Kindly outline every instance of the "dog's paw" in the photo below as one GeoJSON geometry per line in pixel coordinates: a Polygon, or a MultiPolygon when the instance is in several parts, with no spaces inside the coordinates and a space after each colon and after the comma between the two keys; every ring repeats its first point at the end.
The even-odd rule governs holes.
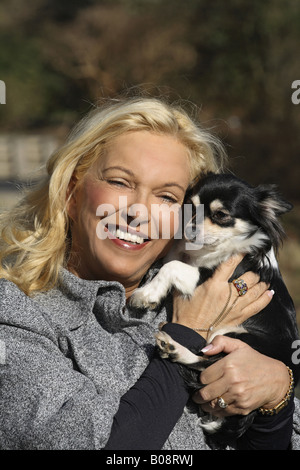
{"type": "Polygon", "coordinates": [[[160,355],[163,358],[167,358],[175,362],[176,362],[179,357],[178,343],[177,343],[166,333],[162,331],[160,331],[155,335],[156,339],[156,343],[158,347],[160,355]]]}
{"type": "Polygon", "coordinates": [[[160,331],[155,335],[156,339],[156,343],[158,347],[161,357],[170,359],[171,361],[186,365],[195,370],[203,370],[203,363],[208,360],[202,356],[199,356],[195,354],[187,348],[174,340],[164,331],[160,331]]]}
{"type": "Polygon", "coordinates": [[[209,414],[205,414],[205,416],[200,417],[199,424],[203,430],[204,429],[208,434],[213,434],[219,431],[222,426],[224,422],[224,418],[218,418],[209,414]]]}
{"type": "Polygon", "coordinates": [[[149,286],[151,285],[145,285],[147,286],[136,289],[130,298],[130,305],[137,308],[148,308],[153,309],[160,303],[160,299],[157,295],[155,291],[149,286]]]}

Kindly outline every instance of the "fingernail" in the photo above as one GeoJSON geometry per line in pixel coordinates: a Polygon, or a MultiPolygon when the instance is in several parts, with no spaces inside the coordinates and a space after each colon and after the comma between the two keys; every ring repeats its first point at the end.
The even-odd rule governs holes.
{"type": "Polygon", "coordinates": [[[269,297],[272,298],[275,293],[275,291],[274,290],[270,290],[267,292],[269,297]]]}
{"type": "Polygon", "coordinates": [[[206,345],[202,350],[201,348],[201,352],[205,353],[206,352],[207,352],[213,348],[214,346],[211,344],[206,345]]]}

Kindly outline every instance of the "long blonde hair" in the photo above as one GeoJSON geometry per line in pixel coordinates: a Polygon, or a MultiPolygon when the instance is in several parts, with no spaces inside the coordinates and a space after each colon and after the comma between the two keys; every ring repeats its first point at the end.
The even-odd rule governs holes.
{"type": "Polygon", "coordinates": [[[39,184],[25,193],[23,199],[11,210],[0,217],[0,276],[13,282],[28,295],[50,289],[56,284],[60,268],[66,265],[70,248],[70,223],[67,210],[68,195],[71,178],[75,173],[79,181],[91,165],[98,159],[108,143],[117,136],[129,131],[146,130],[156,133],[175,136],[188,150],[191,178],[191,184],[202,174],[208,171],[220,172],[226,156],[223,146],[218,138],[205,130],[180,107],[165,103],[161,99],[137,97],[110,101],[103,106],[98,107],[81,120],[71,133],[65,144],[52,154],[47,164],[47,174],[39,184]]]}

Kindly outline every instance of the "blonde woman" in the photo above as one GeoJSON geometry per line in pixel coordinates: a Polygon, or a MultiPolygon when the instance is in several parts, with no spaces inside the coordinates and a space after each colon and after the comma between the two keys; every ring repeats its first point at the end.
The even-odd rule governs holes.
{"type": "MultiPolygon", "coordinates": [[[[221,170],[225,154],[222,145],[183,111],[160,100],[138,97],[109,103],[86,117],[73,131],[68,141],[50,159],[47,166],[48,175],[39,187],[28,192],[17,207],[1,218],[0,337],[2,348],[0,400],[0,449],[210,449],[195,415],[184,412],[189,395],[176,365],[155,356],[154,335],[162,321],[169,321],[165,329],[186,346],[205,347],[205,338],[191,329],[208,322],[222,306],[227,292],[226,283],[241,259],[231,259],[218,270],[213,278],[198,288],[192,301],[168,300],[159,308],[143,312],[131,309],[128,300],[135,288],[152,277],[159,267],[160,261],[168,250],[178,226],[178,214],[175,210],[167,220],[170,237],[163,237],[164,216],[163,212],[153,221],[152,207],[181,207],[186,191],[203,172],[221,170]]],[[[239,341],[217,336],[211,354],[223,349],[229,355],[201,374],[201,380],[206,385],[194,399],[216,415],[246,414],[260,406],[271,408],[280,402],[290,384],[286,365],[258,353],[239,341]],[[217,406],[217,397],[225,394],[229,405],[224,411],[217,406]]],[[[291,441],[293,406],[292,399],[284,410],[272,418],[262,416],[233,448],[269,448],[288,449],[291,441]]],[[[244,275],[249,288],[247,295],[236,304],[226,323],[238,324],[258,312],[271,301],[272,293],[251,272],[244,275]]]]}

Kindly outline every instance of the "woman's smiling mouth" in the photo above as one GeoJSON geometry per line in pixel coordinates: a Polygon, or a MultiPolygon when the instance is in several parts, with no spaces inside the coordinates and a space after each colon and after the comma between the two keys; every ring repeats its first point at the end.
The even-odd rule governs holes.
{"type": "Polygon", "coordinates": [[[126,249],[131,249],[136,250],[141,249],[151,240],[145,235],[132,230],[128,227],[119,227],[109,226],[104,229],[107,233],[108,238],[118,246],[122,247],[126,249]]]}

